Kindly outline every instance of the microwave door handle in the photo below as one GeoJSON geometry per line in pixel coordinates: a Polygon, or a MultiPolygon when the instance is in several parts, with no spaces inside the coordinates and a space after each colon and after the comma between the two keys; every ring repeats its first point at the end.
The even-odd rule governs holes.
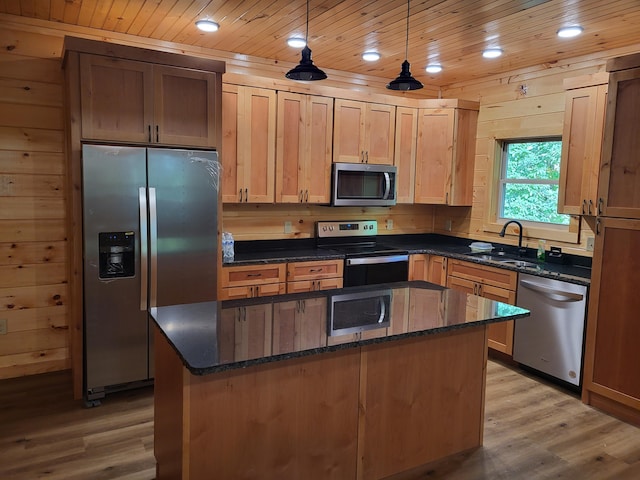
{"type": "Polygon", "coordinates": [[[385,180],[385,184],[384,193],[382,198],[383,200],[387,200],[389,196],[391,188],[391,184],[389,172],[383,172],[383,173],[385,180]]]}
{"type": "Polygon", "coordinates": [[[386,316],[386,308],[383,296],[379,298],[380,304],[380,315],[377,323],[382,324],[386,316]]]}

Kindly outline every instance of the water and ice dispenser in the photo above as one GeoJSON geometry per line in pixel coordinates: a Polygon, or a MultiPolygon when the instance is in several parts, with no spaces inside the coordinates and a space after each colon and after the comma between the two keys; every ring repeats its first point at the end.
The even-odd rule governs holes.
{"type": "Polygon", "coordinates": [[[108,279],[128,277],[133,277],[135,274],[135,232],[99,232],[99,277],[102,279],[108,279]]]}

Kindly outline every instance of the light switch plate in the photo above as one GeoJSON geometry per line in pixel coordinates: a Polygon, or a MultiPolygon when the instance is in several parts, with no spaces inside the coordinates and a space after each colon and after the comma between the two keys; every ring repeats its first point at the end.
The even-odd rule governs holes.
{"type": "Polygon", "coordinates": [[[589,251],[593,251],[594,249],[594,247],[595,237],[591,236],[589,237],[587,237],[586,246],[586,250],[589,251]]]}
{"type": "Polygon", "coordinates": [[[3,335],[7,334],[7,319],[0,319],[0,334],[3,335]]]}
{"type": "Polygon", "coordinates": [[[292,229],[292,222],[290,221],[285,221],[284,224],[284,233],[291,233],[292,229]]]}
{"type": "Polygon", "coordinates": [[[391,219],[387,219],[386,222],[386,229],[388,230],[392,230],[393,228],[393,220],[391,219]]]}

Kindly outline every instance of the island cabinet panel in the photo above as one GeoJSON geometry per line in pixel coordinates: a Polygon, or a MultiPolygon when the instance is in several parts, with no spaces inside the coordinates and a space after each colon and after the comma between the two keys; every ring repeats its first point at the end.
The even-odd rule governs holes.
{"type": "Polygon", "coordinates": [[[447,280],[447,268],[448,258],[439,255],[421,254],[414,254],[410,256],[409,271],[409,280],[422,280],[437,284],[442,286],[446,286],[447,280]]]}
{"type": "Polygon", "coordinates": [[[602,200],[599,204],[599,215],[622,218],[640,218],[640,136],[637,131],[640,120],[640,57],[636,59],[637,68],[610,72],[608,92],[609,97],[605,125],[606,134],[604,138],[599,187],[599,195],[602,200]]]}
{"type": "Polygon", "coordinates": [[[588,313],[583,390],[583,401],[640,426],[640,356],[638,346],[640,335],[640,297],[637,292],[640,281],[640,258],[636,252],[640,243],[640,220],[630,219],[600,218],[599,233],[596,237],[588,313]]]}
{"type": "Polygon", "coordinates": [[[277,99],[276,184],[276,203],[301,203],[328,204],[330,200],[332,153],[333,116],[333,98],[297,94],[286,92],[277,92],[277,99]]]}
{"type": "Polygon", "coordinates": [[[558,198],[558,211],[561,213],[579,215],[596,215],[598,179],[604,129],[604,122],[607,98],[607,86],[608,74],[602,73],[596,77],[591,76],[581,79],[567,79],[565,86],[573,88],[568,89],[565,96],[565,115],[563,127],[563,140],[558,198]]]}
{"type": "MultiPolygon", "coordinates": [[[[516,304],[517,272],[507,270],[449,258],[448,267],[447,286],[476,295],[510,304],[516,304]]],[[[513,337],[514,325],[513,321],[488,324],[488,344],[490,348],[509,355],[513,354],[513,337]]]]}
{"type": "Polygon", "coordinates": [[[457,206],[471,206],[473,199],[473,178],[478,111],[452,108],[428,109],[419,109],[415,179],[415,203],[426,204],[441,204],[457,206]]]}
{"type": "Polygon", "coordinates": [[[412,471],[429,462],[446,456],[455,451],[463,451],[482,445],[483,398],[486,358],[485,327],[478,327],[464,333],[452,332],[438,336],[398,341],[395,345],[383,344],[362,347],[362,357],[360,427],[358,447],[358,479],[381,479],[399,472],[412,471]]]}
{"type": "Polygon", "coordinates": [[[217,131],[217,115],[219,92],[221,84],[220,76],[215,73],[98,55],[80,54],[80,81],[82,139],[197,147],[219,147],[217,131]]]}
{"type": "Polygon", "coordinates": [[[371,163],[392,165],[394,161],[395,115],[395,106],[339,99],[335,99],[333,162],[359,163],[371,163]]]}
{"type": "MultiPolygon", "coordinates": [[[[208,376],[187,378],[190,404],[188,415],[190,442],[184,479],[235,478],[258,479],[292,479],[296,478],[345,480],[356,478],[356,456],[358,421],[358,391],[360,355],[358,350],[335,352],[274,364],[248,367],[240,373],[236,370],[208,376]],[[212,412],[225,413],[212,416],[212,412]]],[[[159,472],[162,474],[163,460],[158,458],[159,472]]],[[[159,480],[169,477],[158,475],[159,480]]]]}
{"type": "Polygon", "coordinates": [[[272,90],[227,84],[222,86],[222,201],[229,203],[273,203],[275,184],[276,104],[276,92],[272,90]]]}
{"type": "Polygon", "coordinates": [[[272,309],[261,305],[222,310],[222,316],[219,325],[220,344],[221,348],[219,352],[221,361],[242,361],[269,355],[272,348],[272,309]]]}

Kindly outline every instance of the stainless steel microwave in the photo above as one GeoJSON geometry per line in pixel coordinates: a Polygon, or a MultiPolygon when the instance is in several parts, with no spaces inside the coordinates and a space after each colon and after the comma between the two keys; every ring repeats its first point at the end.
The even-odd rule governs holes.
{"type": "Polygon", "coordinates": [[[332,205],[337,206],[390,206],[396,204],[396,179],[397,171],[396,166],[371,164],[347,163],[334,163],[332,181],[332,205]]]}

